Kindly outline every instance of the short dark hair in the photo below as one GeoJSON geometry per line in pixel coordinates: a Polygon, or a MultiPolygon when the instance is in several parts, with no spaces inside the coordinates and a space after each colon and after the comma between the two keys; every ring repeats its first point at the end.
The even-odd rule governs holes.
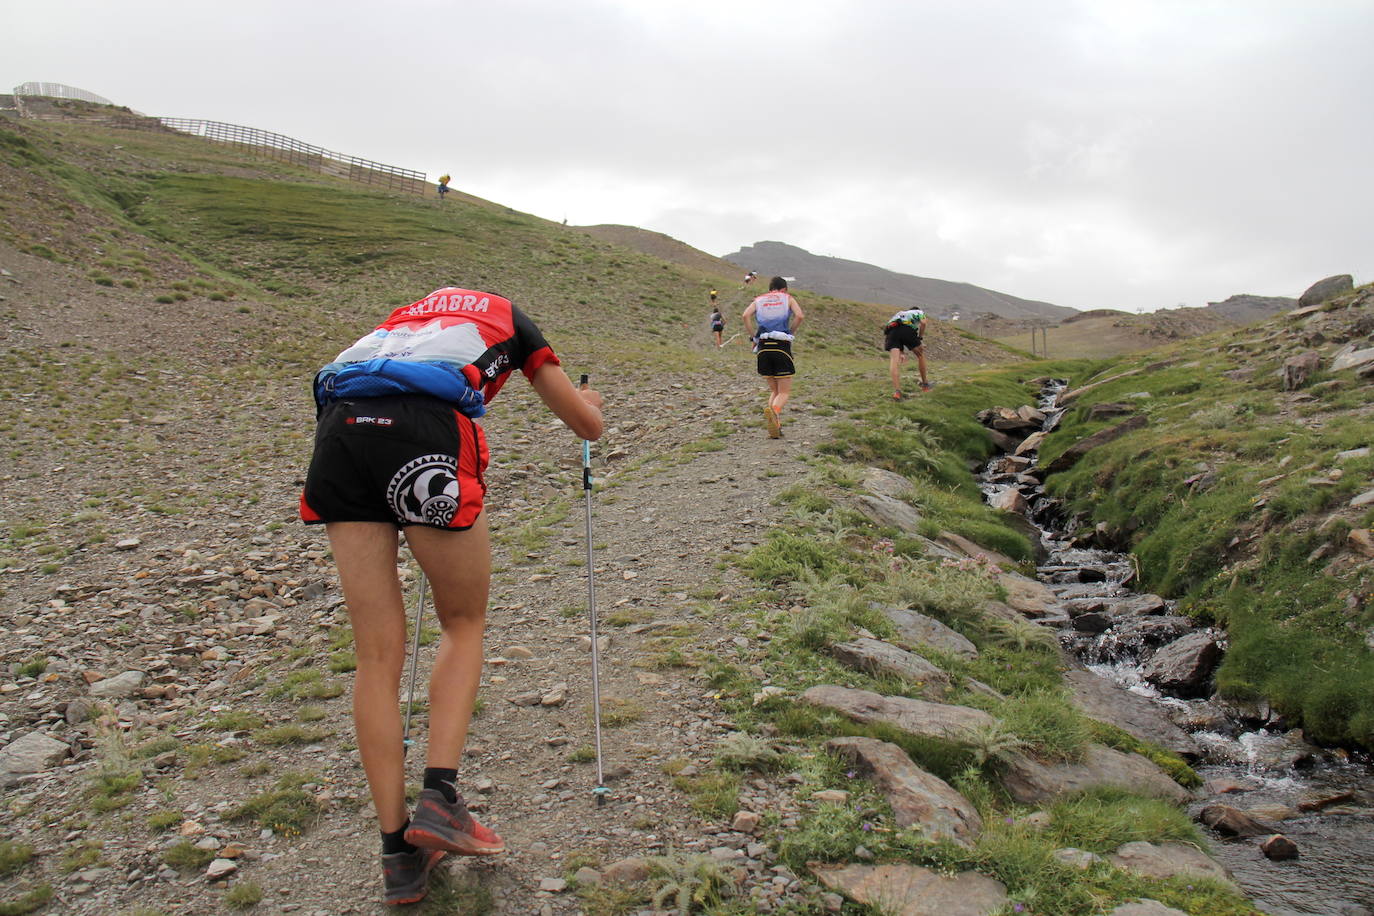
{"type": "Polygon", "coordinates": [[[770,280],[769,289],[771,291],[785,290],[788,289],[786,280],[780,276],[775,276],[770,280]]]}

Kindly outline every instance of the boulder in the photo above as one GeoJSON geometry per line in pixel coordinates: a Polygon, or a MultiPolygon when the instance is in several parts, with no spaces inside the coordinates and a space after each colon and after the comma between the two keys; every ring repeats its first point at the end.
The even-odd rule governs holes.
{"type": "Polygon", "coordinates": [[[1096,404],[1088,408],[1086,418],[1088,422],[1099,420],[1132,415],[1138,412],[1138,406],[1119,402],[1105,402],[1096,404]]]}
{"type": "Polygon", "coordinates": [[[1313,373],[1320,369],[1321,355],[1314,351],[1308,351],[1286,360],[1279,372],[1282,382],[1283,391],[1294,391],[1304,386],[1313,373]]]}
{"type": "Polygon", "coordinates": [[[1194,846],[1177,843],[1154,844],[1146,842],[1133,842],[1122,845],[1109,859],[1114,866],[1150,878],[1163,879],[1182,876],[1202,877],[1216,880],[1234,888],[1235,886],[1221,865],[1194,846]]]}
{"type": "Polygon", "coordinates": [[[968,871],[952,875],[914,865],[893,864],[889,865],[814,865],[811,870],[821,883],[859,903],[873,906],[889,916],[987,916],[998,911],[1009,903],[1005,886],[992,878],[968,871]]]}
{"type": "Polygon", "coordinates": [[[817,685],[800,694],[800,701],[818,707],[832,710],[863,724],[883,723],[917,736],[960,742],[968,740],[975,732],[992,728],[996,720],[986,712],[967,707],[928,702],[904,697],[887,697],[873,692],[831,685],[817,685]]]}
{"type": "Polygon", "coordinates": [[[121,698],[133,695],[142,685],[145,677],[143,673],[138,671],[127,671],[115,676],[97,681],[89,686],[90,696],[105,698],[121,698]]]}
{"type": "Polygon", "coordinates": [[[864,737],[833,738],[825,744],[826,749],[848,761],[860,774],[872,779],[891,805],[896,823],[902,827],[920,827],[929,839],[948,840],[969,849],[982,831],[982,821],[972,804],[944,781],[916,766],[901,748],[891,743],[864,737]]]}
{"type": "Polygon", "coordinates": [[[1336,372],[1353,369],[1362,374],[1366,368],[1374,364],[1374,348],[1364,348],[1350,351],[1336,356],[1331,363],[1331,371],[1336,372]]]}
{"type": "Polygon", "coordinates": [[[965,557],[971,558],[984,557],[998,565],[1014,566],[1015,562],[1004,555],[992,549],[983,547],[968,539],[953,532],[941,531],[936,538],[937,542],[965,557]]]}
{"type": "Polygon", "coordinates": [[[1300,853],[1298,845],[1288,837],[1280,834],[1275,834],[1263,841],[1260,846],[1261,852],[1269,859],[1275,861],[1289,860],[1298,858],[1300,853]]]}
{"type": "Polygon", "coordinates": [[[933,691],[943,693],[950,685],[949,676],[940,668],[920,656],[883,641],[870,638],[860,638],[850,642],[835,644],[830,647],[831,653],[845,664],[872,674],[892,674],[915,684],[924,685],[933,691]]]}
{"type": "Polygon", "coordinates": [[[1127,597],[1116,599],[1112,607],[1112,612],[1121,616],[1146,616],[1163,614],[1167,609],[1167,602],[1160,596],[1148,593],[1132,594],[1127,597]]]}
{"type": "Polygon", "coordinates": [[[1120,905],[1109,912],[1106,916],[1189,916],[1189,914],[1148,898],[1120,905]]]}
{"type": "Polygon", "coordinates": [[[1163,690],[1181,696],[1200,696],[1206,692],[1206,686],[1222,655],[1222,650],[1214,634],[1209,630],[1202,630],[1190,634],[1172,642],[1158,650],[1142,669],[1142,676],[1163,690]]]}
{"type": "Polygon", "coordinates": [[[1023,515],[1029,512],[1029,503],[1019,490],[1013,487],[1008,487],[995,494],[988,502],[994,508],[1016,514],[1023,515]]]}
{"type": "Polygon", "coordinates": [[[1038,450],[1041,445],[1048,434],[1042,431],[1037,431],[1026,437],[1015,449],[1013,454],[1017,456],[1024,456],[1038,450]]]}
{"type": "Polygon", "coordinates": [[[1076,442],[1058,456],[1045,467],[1046,474],[1055,474],[1069,469],[1090,451],[1147,425],[1147,417],[1137,414],[1114,426],[1106,428],[1076,442]]]}
{"type": "Polygon", "coordinates": [[[1079,710],[1089,717],[1121,728],[1139,739],[1151,742],[1179,754],[1197,756],[1198,748],[1193,738],[1176,725],[1160,704],[1123,688],[1111,681],[1082,668],[1072,668],[1063,675],[1065,682],[1072,692],[1072,701],[1079,710]]]}
{"type": "Polygon", "coordinates": [[[1348,546],[1356,552],[1366,557],[1374,558],[1374,532],[1366,528],[1358,528],[1350,531],[1347,537],[1348,546]]]}
{"type": "Polygon", "coordinates": [[[1221,804],[1206,805],[1200,812],[1198,818],[1205,824],[1225,836],[1240,837],[1267,836],[1275,833],[1274,826],[1260,821],[1232,806],[1221,804]]]}
{"type": "Polygon", "coordinates": [[[944,624],[930,617],[909,610],[890,608],[882,611],[896,628],[899,640],[911,645],[922,645],[974,659],[979,654],[975,645],[965,637],[944,624]]]}
{"type": "Polygon", "coordinates": [[[1297,307],[1302,308],[1319,305],[1335,297],[1353,291],[1353,276],[1349,274],[1331,276],[1318,281],[1310,286],[1299,298],[1297,307]]]}
{"type": "Polygon", "coordinates": [[[861,485],[864,490],[874,495],[885,496],[894,499],[902,499],[913,490],[913,484],[911,480],[900,474],[881,468],[870,467],[865,469],[861,485]]]}
{"type": "Polygon", "coordinates": [[[865,494],[858,497],[858,510],[879,526],[896,528],[905,534],[912,535],[918,534],[921,521],[921,514],[910,504],[888,496],[865,494]]]}
{"type": "Polygon", "coordinates": [[[1064,847],[1054,851],[1052,855],[1059,862],[1070,867],[1085,871],[1093,865],[1102,861],[1102,857],[1092,852],[1070,847],[1064,847]]]}
{"type": "Polygon", "coordinates": [[[38,731],[32,731],[18,738],[0,750],[0,773],[27,774],[40,772],[61,762],[72,752],[69,745],[38,731]]]}
{"type": "Polygon", "coordinates": [[[994,429],[988,429],[987,432],[992,443],[999,451],[1006,453],[1014,453],[1021,440],[1019,437],[1015,437],[994,429]]]}
{"type": "Polygon", "coordinates": [[[1060,615],[1062,611],[1058,598],[1042,583],[1016,573],[1004,572],[998,575],[998,582],[1007,593],[1006,604],[1029,618],[1038,618],[1060,615]]]}
{"type": "Polygon", "coordinates": [[[1191,797],[1190,793],[1171,779],[1156,765],[1141,755],[1124,753],[1099,744],[1091,744],[1079,762],[1042,763],[1025,754],[1014,754],[1009,757],[1002,777],[1004,786],[1015,801],[1025,804],[1035,804],[1066,794],[1104,786],[1123,787],[1180,804],[1186,803],[1191,797]]]}

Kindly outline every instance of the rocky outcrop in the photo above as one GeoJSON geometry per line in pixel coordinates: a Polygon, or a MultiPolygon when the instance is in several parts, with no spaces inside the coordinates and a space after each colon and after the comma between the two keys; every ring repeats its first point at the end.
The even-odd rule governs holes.
{"type": "Polygon", "coordinates": [[[921,514],[910,504],[886,495],[863,494],[859,496],[857,501],[858,509],[873,522],[882,527],[891,527],[909,535],[918,534],[921,520],[921,514]]]}
{"type": "Polygon", "coordinates": [[[918,736],[966,743],[978,731],[992,728],[995,724],[993,717],[983,711],[966,707],[934,703],[903,697],[887,697],[873,692],[831,685],[820,685],[807,689],[800,697],[801,702],[834,711],[863,724],[885,724],[918,736]]]}
{"type": "Polygon", "coordinates": [[[1115,440],[1128,433],[1146,426],[1148,421],[1144,415],[1135,415],[1119,424],[1099,431],[1076,442],[1045,466],[1045,474],[1050,475],[1066,471],[1091,450],[1115,440]]]}
{"type": "Polygon", "coordinates": [[[899,827],[919,827],[932,840],[948,840],[969,849],[982,831],[982,821],[973,805],[941,779],[917,767],[900,747],[890,743],[863,737],[847,737],[829,740],[826,749],[844,758],[862,775],[871,778],[892,807],[895,821],[899,827]]]}
{"type": "Polygon", "coordinates": [[[1065,794],[1101,787],[1118,787],[1157,797],[1180,804],[1186,803],[1192,796],[1149,760],[1137,754],[1128,754],[1097,744],[1089,746],[1082,759],[1074,762],[1042,763],[1025,754],[1012,754],[1003,773],[1003,783],[1014,800],[1026,804],[1036,804],[1065,794]]]}
{"type": "Polygon", "coordinates": [[[1080,667],[1066,672],[1064,678],[1071,690],[1074,704],[1086,715],[1093,719],[1118,726],[1139,739],[1151,742],[1179,754],[1196,757],[1198,750],[1196,742],[1172,721],[1162,707],[1154,701],[1119,687],[1113,682],[1080,667]]]}
{"type": "Polygon", "coordinates": [[[1321,360],[1320,354],[1314,351],[1308,351],[1296,356],[1291,357],[1285,361],[1279,373],[1284,391],[1294,391],[1304,386],[1312,374],[1320,368],[1321,360]]]}
{"type": "Polygon", "coordinates": [[[970,658],[977,657],[978,651],[975,645],[965,637],[939,621],[913,611],[895,608],[883,609],[883,614],[891,621],[897,632],[900,641],[909,645],[926,646],[970,658]]]}
{"type": "Polygon", "coordinates": [[[18,738],[0,750],[0,774],[26,774],[37,773],[57,764],[70,755],[71,751],[70,746],[65,742],[57,740],[39,731],[32,731],[18,738]]]}
{"type": "Polygon", "coordinates": [[[1115,866],[1149,878],[1166,878],[1188,876],[1209,878],[1235,887],[1225,870],[1221,865],[1194,846],[1177,843],[1154,844],[1146,842],[1133,842],[1122,845],[1108,860],[1115,866]]]}
{"type": "Polygon", "coordinates": [[[943,693],[950,685],[950,678],[942,669],[920,656],[883,641],[865,637],[848,642],[835,644],[830,647],[830,652],[842,662],[854,668],[873,674],[891,674],[936,693],[943,693]]]}
{"type": "Polygon", "coordinates": [[[1222,649],[1215,636],[1209,629],[1189,634],[1159,649],[1142,669],[1143,677],[1163,690],[1179,696],[1199,696],[1204,694],[1211,677],[1222,656],[1222,649]]]}
{"type": "Polygon", "coordinates": [[[1353,276],[1349,274],[1331,276],[1318,281],[1310,286],[1298,299],[1298,308],[1304,308],[1318,305],[1338,296],[1353,291],[1353,276]]]}
{"type": "Polygon", "coordinates": [[[838,891],[856,902],[876,907],[889,916],[986,916],[1000,910],[1008,901],[1005,885],[993,879],[973,872],[963,872],[952,875],[913,865],[895,864],[891,865],[859,865],[813,866],[812,873],[827,887],[838,891]]]}

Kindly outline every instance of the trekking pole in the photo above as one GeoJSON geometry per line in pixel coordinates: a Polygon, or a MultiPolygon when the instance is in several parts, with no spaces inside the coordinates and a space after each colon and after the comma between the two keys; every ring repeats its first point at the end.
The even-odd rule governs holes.
{"type": "Polygon", "coordinates": [[[418,585],[418,593],[409,676],[409,685],[403,733],[403,760],[413,742],[410,736],[410,727],[417,672],[418,652],[420,645],[420,636],[427,586],[425,574],[421,570],[418,585]]]}
{"type": "MultiPolygon", "coordinates": [[[[599,673],[599,651],[593,568],[592,483],[590,461],[590,440],[583,439],[583,486],[585,499],[588,601],[591,645],[593,705],[597,784],[594,792],[597,806],[604,805],[608,790],[604,784],[601,725],[599,673]]],[[[588,387],[588,374],[582,374],[579,386],[584,389],[588,387]]]]}

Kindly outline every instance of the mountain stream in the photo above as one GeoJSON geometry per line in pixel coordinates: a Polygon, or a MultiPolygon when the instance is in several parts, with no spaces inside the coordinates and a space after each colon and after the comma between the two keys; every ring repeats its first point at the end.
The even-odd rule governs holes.
{"type": "MultiPolygon", "coordinates": [[[[1044,476],[1031,451],[1019,456],[1004,453],[992,459],[977,478],[990,503],[1022,513],[1039,542],[1037,576],[1059,599],[1063,610],[1040,621],[1059,630],[1061,645],[1095,675],[1157,704],[1182,731],[1172,743],[1205,781],[1189,810],[1196,819],[1210,806],[1227,805],[1240,809],[1264,828],[1250,836],[1229,836],[1205,826],[1213,855],[1263,911],[1281,916],[1300,914],[1374,916],[1374,766],[1368,758],[1311,745],[1266,704],[1231,702],[1211,694],[1210,665],[1195,665],[1192,678],[1167,672],[1154,655],[1186,638],[1219,658],[1225,647],[1225,633],[1198,627],[1194,620],[1174,615],[1174,602],[1131,590],[1139,575],[1132,555],[1099,548],[1074,536],[1062,503],[1045,493],[1044,476]],[[1262,841],[1277,833],[1296,843],[1297,857],[1271,861],[1260,849],[1262,841]]],[[[1044,386],[1036,409],[1045,416],[1040,430],[1053,431],[1064,411],[1055,405],[1067,383],[1051,379],[1044,386]]]]}

